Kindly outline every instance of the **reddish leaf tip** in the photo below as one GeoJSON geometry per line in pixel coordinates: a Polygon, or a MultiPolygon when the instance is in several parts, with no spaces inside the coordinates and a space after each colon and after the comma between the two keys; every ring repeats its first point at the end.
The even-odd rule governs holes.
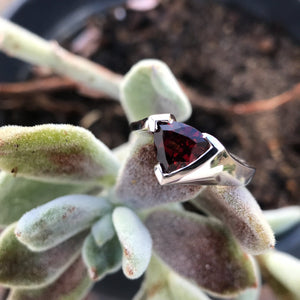
{"type": "Polygon", "coordinates": [[[258,289],[258,281],[256,280],[253,285],[252,287],[256,289],[257,287],[258,289]]]}
{"type": "Polygon", "coordinates": [[[92,267],[87,271],[89,271],[89,275],[90,277],[93,281],[97,281],[98,276],[96,267],[92,267]]]}
{"type": "Polygon", "coordinates": [[[15,234],[17,237],[21,237],[21,232],[20,231],[16,231],[15,234]]]}
{"type": "Polygon", "coordinates": [[[131,277],[134,275],[134,271],[132,267],[128,264],[127,264],[125,268],[125,271],[128,276],[131,277]]]}
{"type": "Polygon", "coordinates": [[[123,249],[124,255],[128,258],[132,257],[131,256],[131,254],[127,248],[125,248],[123,249]]]}

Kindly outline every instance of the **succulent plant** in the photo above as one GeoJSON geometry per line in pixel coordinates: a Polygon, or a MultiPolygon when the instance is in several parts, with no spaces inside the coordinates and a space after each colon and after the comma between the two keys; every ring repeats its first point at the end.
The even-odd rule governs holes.
{"type": "MultiPolygon", "coordinates": [[[[273,250],[275,243],[273,232],[258,204],[246,187],[179,185],[160,186],[152,170],[157,161],[152,135],[146,132],[132,132],[129,142],[111,151],[89,131],[76,126],[47,124],[31,127],[7,126],[0,128],[0,204],[0,223],[3,229],[0,238],[0,284],[11,289],[8,300],[25,299],[83,299],[95,282],[122,268],[125,276],[130,279],[135,279],[145,274],[144,281],[134,300],[209,299],[210,295],[224,298],[245,299],[259,299],[260,281],[259,263],[263,272],[281,285],[280,294],[296,299],[299,295],[299,260],[273,250]],[[195,207],[195,211],[187,211],[183,205],[186,200],[195,207]],[[289,274],[289,267],[298,277],[294,282],[289,274]]],[[[144,60],[135,65],[122,80],[120,87],[120,99],[130,123],[154,113],[173,113],[181,121],[187,120],[191,113],[191,105],[168,67],[158,60],[144,60]]],[[[274,229],[280,231],[299,221],[299,207],[289,211],[271,212],[266,215],[274,229]]]]}

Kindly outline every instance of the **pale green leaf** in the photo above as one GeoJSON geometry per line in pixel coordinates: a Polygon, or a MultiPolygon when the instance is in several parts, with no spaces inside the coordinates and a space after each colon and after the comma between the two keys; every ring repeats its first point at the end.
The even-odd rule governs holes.
{"type": "MultiPolygon", "coordinates": [[[[258,260],[263,270],[269,279],[273,279],[273,286],[274,284],[276,289],[280,289],[280,285],[284,288],[278,293],[283,293],[290,292],[289,299],[299,299],[300,295],[300,260],[286,253],[281,252],[279,251],[273,250],[263,254],[258,257],[258,260]],[[285,288],[287,291],[282,290],[285,288]]],[[[270,280],[271,285],[272,284],[272,280],[270,280]]]]}
{"type": "Polygon", "coordinates": [[[170,272],[168,278],[168,282],[170,291],[172,296],[171,299],[174,300],[183,300],[181,299],[190,300],[208,300],[210,299],[199,287],[180,276],[176,273],[174,272],[170,272]]]}
{"type": "Polygon", "coordinates": [[[181,276],[185,278],[211,294],[227,297],[236,295],[245,289],[257,286],[256,276],[253,264],[248,255],[244,253],[235,240],[219,221],[213,219],[200,216],[196,214],[182,211],[172,211],[165,209],[156,210],[148,215],[145,223],[151,234],[153,241],[153,248],[156,254],[170,267],[181,276]]]}
{"type": "Polygon", "coordinates": [[[132,67],[130,71],[124,77],[121,87],[121,102],[129,120],[131,122],[147,117],[152,114],[165,113],[173,113],[179,121],[185,121],[190,117],[192,109],[191,110],[191,105],[179,85],[176,79],[166,64],[161,61],[154,59],[147,59],[141,61],[132,67]]]}
{"type": "Polygon", "coordinates": [[[256,288],[251,288],[253,289],[248,289],[241,293],[239,296],[234,299],[236,300],[258,300],[260,295],[260,290],[256,288]]]}
{"type": "Polygon", "coordinates": [[[143,300],[141,299],[150,300],[160,299],[169,300],[209,300],[210,298],[205,294],[195,285],[190,282],[177,274],[166,265],[155,255],[153,255],[146,273],[145,278],[140,290],[135,297],[134,300],[143,300]]]}
{"type": "Polygon", "coordinates": [[[40,299],[55,300],[82,300],[92,287],[92,282],[89,277],[85,266],[80,257],[53,283],[43,288],[35,289],[12,289],[7,300],[36,300],[40,299]]]}
{"type": "Polygon", "coordinates": [[[175,299],[171,298],[171,294],[167,286],[159,280],[159,281],[156,286],[149,286],[150,292],[148,289],[147,282],[144,280],[139,290],[134,297],[133,300],[162,300],[160,299],[167,300],[173,300],[175,299]]]}
{"type": "MultiPolygon", "coordinates": [[[[150,296],[151,292],[152,290],[153,292],[153,296],[160,293],[159,289],[160,290],[164,290],[167,289],[168,291],[168,279],[169,273],[173,271],[158,257],[154,254],[153,254],[150,261],[149,265],[145,274],[145,279],[143,285],[145,289],[148,298],[150,296]],[[157,287],[155,291],[153,291],[153,287],[157,287]]],[[[169,290],[168,293],[169,295],[169,290]]]]}
{"type": "Polygon", "coordinates": [[[94,190],[94,188],[86,184],[60,184],[43,182],[20,177],[16,177],[1,171],[0,176],[0,226],[6,226],[18,220],[26,212],[34,208],[58,197],[72,193],[87,193],[94,190]]]}
{"type": "Polygon", "coordinates": [[[152,255],[149,265],[145,274],[144,280],[139,291],[135,296],[133,300],[158,300],[162,299],[167,300],[174,300],[169,289],[168,282],[168,276],[170,269],[164,264],[154,255],[152,255]]]}
{"type": "Polygon", "coordinates": [[[274,247],[275,243],[274,235],[259,206],[254,198],[247,188],[242,186],[237,187],[213,186],[209,186],[202,190],[198,197],[193,202],[196,206],[211,215],[216,217],[226,224],[241,244],[245,251],[252,254],[259,254],[274,247]]]}
{"type": "Polygon", "coordinates": [[[130,153],[131,144],[128,142],[127,142],[113,149],[112,151],[115,156],[120,162],[124,162],[127,158],[129,153],[130,153]]]}
{"type": "Polygon", "coordinates": [[[84,182],[100,183],[104,185],[112,184],[118,171],[119,163],[112,153],[105,145],[95,138],[91,132],[82,128],[70,125],[60,125],[49,124],[45,125],[39,125],[32,127],[10,126],[5,126],[0,128],[0,168],[4,171],[16,175],[41,180],[56,182],[76,182],[80,183],[84,182]]]}
{"type": "Polygon", "coordinates": [[[12,224],[1,233],[0,240],[0,283],[1,285],[28,289],[41,287],[49,284],[56,280],[77,258],[80,252],[86,233],[84,232],[70,239],[56,247],[44,252],[32,252],[24,245],[18,241],[14,233],[16,224],[12,224]]]}
{"type": "Polygon", "coordinates": [[[112,220],[112,215],[110,214],[106,214],[105,216],[101,217],[99,221],[94,224],[91,231],[95,241],[98,246],[99,247],[103,246],[106,242],[113,238],[115,234],[115,232],[112,220]]]}
{"type": "Polygon", "coordinates": [[[21,217],[17,224],[15,232],[18,239],[30,249],[33,251],[45,251],[59,244],[74,235],[90,227],[100,216],[104,215],[111,209],[111,205],[103,198],[85,195],[68,195],[56,199],[36,208],[31,210],[21,217]]]}
{"type": "Polygon", "coordinates": [[[257,283],[258,283],[256,287],[249,288],[239,294],[235,299],[236,300],[260,300],[262,282],[261,278],[261,274],[260,269],[258,263],[254,257],[250,256],[248,257],[252,260],[254,267],[255,275],[256,273],[257,283]]]}
{"type": "Polygon", "coordinates": [[[300,206],[288,206],[290,207],[278,208],[280,209],[269,210],[263,211],[264,215],[271,226],[275,234],[280,234],[291,228],[297,224],[300,223],[300,206]]]}
{"type": "Polygon", "coordinates": [[[98,247],[91,233],[85,240],[82,252],[83,259],[88,271],[90,278],[95,281],[101,280],[105,275],[116,272],[121,266],[122,260],[122,250],[118,240],[117,236],[116,236],[105,243],[102,247],[98,247]]]}
{"type": "Polygon", "coordinates": [[[120,171],[116,187],[116,195],[119,202],[124,203],[129,206],[137,209],[151,207],[170,202],[182,202],[190,199],[196,196],[201,191],[201,186],[197,185],[170,185],[160,186],[154,173],[154,167],[157,163],[156,153],[153,140],[153,134],[142,132],[134,132],[131,137],[132,148],[127,160],[120,171]]]}
{"type": "Polygon", "coordinates": [[[152,240],[150,235],[147,229],[137,215],[133,211],[128,208],[124,207],[117,207],[113,212],[113,223],[120,242],[122,246],[123,250],[123,259],[122,268],[125,275],[130,279],[135,279],[141,276],[145,271],[149,263],[151,257],[152,247],[152,240]]]}

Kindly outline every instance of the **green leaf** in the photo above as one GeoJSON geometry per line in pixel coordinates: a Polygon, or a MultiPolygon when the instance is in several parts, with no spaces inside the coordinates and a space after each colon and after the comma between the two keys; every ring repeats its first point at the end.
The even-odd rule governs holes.
{"type": "Polygon", "coordinates": [[[103,198],[85,195],[70,195],[58,198],[41,206],[31,210],[21,217],[17,224],[15,232],[18,239],[30,249],[33,251],[44,251],[56,246],[57,245],[78,233],[88,228],[101,216],[111,210],[111,205],[103,198]]]}
{"type": "Polygon", "coordinates": [[[95,281],[101,280],[105,275],[113,273],[117,271],[121,267],[122,257],[122,250],[118,240],[117,236],[105,243],[102,247],[98,247],[91,233],[85,240],[82,252],[83,259],[88,271],[90,278],[95,281]]]}
{"type": "Polygon", "coordinates": [[[112,151],[115,156],[120,162],[124,162],[127,158],[129,153],[130,153],[131,144],[128,142],[127,142],[113,149],[112,151]]]}
{"type": "Polygon", "coordinates": [[[274,247],[275,243],[274,235],[259,206],[250,192],[244,186],[236,187],[214,186],[209,186],[202,190],[200,194],[193,202],[197,207],[203,210],[207,213],[216,217],[222,221],[229,228],[245,250],[246,252],[257,255],[274,247]]]}
{"type": "Polygon", "coordinates": [[[158,300],[162,299],[167,300],[174,300],[169,289],[168,282],[168,275],[170,270],[165,264],[161,263],[160,259],[154,255],[152,255],[149,265],[145,274],[144,280],[142,284],[140,289],[133,299],[134,300],[158,300]]]}
{"type": "Polygon", "coordinates": [[[115,232],[112,220],[112,216],[111,214],[107,214],[104,216],[97,222],[92,226],[92,230],[91,230],[93,237],[95,241],[98,246],[99,247],[103,246],[106,242],[113,238],[115,234],[115,232]]]}
{"type": "Polygon", "coordinates": [[[211,218],[202,217],[196,214],[192,213],[177,211],[172,211],[165,209],[157,210],[150,213],[146,220],[146,224],[151,234],[153,241],[153,247],[156,254],[170,267],[180,275],[206,291],[214,295],[230,297],[237,295],[242,291],[248,288],[256,287],[257,283],[253,263],[247,254],[243,252],[235,240],[219,221],[211,218]]]}
{"type": "Polygon", "coordinates": [[[117,207],[113,212],[113,223],[120,242],[122,246],[123,250],[123,259],[122,268],[125,275],[127,277],[130,279],[135,279],[141,276],[145,271],[149,263],[151,257],[152,247],[152,240],[150,235],[147,229],[137,215],[133,211],[128,208],[124,207],[117,207]]]}
{"type": "Polygon", "coordinates": [[[131,138],[132,148],[127,160],[120,171],[116,187],[116,195],[119,202],[124,203],[129,206],[138,209],[151,207],[170,202],[182,202],[190,199],[196,196],[201,191],[201,186],[197,185],[170,185],[160,186],[154,173],[154,167],[157,163],[156,153],[153,140],[153,134],[142,132],[133,132],[131,138]]]}
{"type": "Polygon", "coordinates": [[[44,252],[32,252],[24,245],[18,241],[14,233],[16,224],[12,224],[3,231],[0,237],[0,284],[6,286],[22,288],[26,289],[42,287],[51,283],[59,277],[75,260],[79,255],[86,232],[82,233],[70,239],[56,247],[44,252]]]}
{"type": "Polygon", "coordinates": [[[210,299],[205,293],[201,291],[201,289],[194,284],[183,278],[176,273],[174,272],[170,272],[168,278],[169,288],[172,296],[171,299],[178,300],[184,299],[187,300],[208,300],[210,299]]]}
{"type": "Polygon", "coordinates": [[[300,222],[300,206],[288,206],[290,207],[278,208],[280,209],[269,210],[263,211],[265,217],[275,233],[276,234],[280,234],[286,231],[294,226],[300,222]]]}
{"type": "Polygon", "coordinates": [[[129,120],[131,122],[147,117],[152,114],[165,113],[171,113],[175,115],[178,121],[185,121],[190,117],[192,110],[191,105],[179,85],[176,79],[166,64],[161,61],[153,59],[147,59],[141,61],[132,67],[130,71],[124,77],[121,87],[121,102],[129,120]]]}
{"type": "Polygon", "coordinates": [[[260,270],[259,265],[255,258],[251,256],[248,257],[252,260],[254,267],[254,269],[258,283],[256,287],[249,288],[244,291],[238,295],[235,299],[236,300],[259,300],[260,298],[262,282],[261,278],[261,274],[260,270]]]}
{"type": "Polygon", "coordinates": [[[205,294],[195,285],[190,282],[177,274],[172,270],[165,264],[155,255],[153,255],[146,273],[144,281],[140,290],[134,298],[134,300],[143,300],[141,299],[150,300],[160,299],[167,300],[209,300],[210,298],[205,294]]]}
{"type": "Polygon", "coordinates": [[[60,196],[72,193],[89,193],[93,188],[86,184],[61,184],[49,183],[18,177],[2,172],[0,174],[0,191],[1,189],[0,198],[0,226],[6,226],[16,221],[25,213],[33,208],[43,204],[60,196]]]}
{"type": "Polygon", "coordinates": [[[81,258],[79,258],[53,283],[43,288],[37,289],[12,289],[7,300],[36,300],[40,299],[55,300],[82,300],[89,291],[92,286],[92,282],[89,277],[85,266],[81,258]]]}
{"type": "Polygon", "coordinates": [[[105,185],[111,185],[114,181],[118,171],[119,163],[110,150],[102,143],[98,140],[88,131],[79,127],[68,125],[58,125],[48,124],[31,127],[11,126],[5,126],[0,128],[0,168],[4,171],[19,176],[35,179],[56,182],[76,182],[80,183],[85,182],[99,183],[105,185]]]}
{"type": "MultiPolygon", "coordinates": [[[[148,298],[152,293],[153,297],[159,290],[164,290],[166,287],[168,290],[168,279],[169,273],[173,271],[157,256],[153,254],[145,275],[145,279],[143,285],[145,289],[148,298]],[[155,290],[153,290],[153,287],[155,287],[155,290]]],[[[165,294],[169,294],[169,290],[168,292],[165,294]]]]}
{"type": "Polygon", "coordinates": [[[248,289],[243,292],[237,297],[236,296],[235,300],[258,300],[260,295],[260,289],[256,288],[251,288],[253,289],[248,289]]]}
{"type": "Polygon", "coordinates": [[[275,289],[277,293],[283,295],[282,299],[288,299],[295,300],[299,299],[300,291],[300,260],[286,253],[281,252],[279,251],[273,250],[263,254],[258,257],[258,261],[260,264],[264,274],[273,288],[275,289]]]}

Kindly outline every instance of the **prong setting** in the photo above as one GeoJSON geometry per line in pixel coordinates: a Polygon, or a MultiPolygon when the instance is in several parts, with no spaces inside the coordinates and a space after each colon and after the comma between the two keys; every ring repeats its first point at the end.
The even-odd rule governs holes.
{"type": "Polygon", "coordinates": [[[177,120],[176,119],[172,114],[156,114],[158,115],[153,115],[149,116],[149,117],[145,124],[145,127],[147,127],[147,130],[153,133],[157,131],[158,129],[158,123],[174,123],[172,122],[177,120]]]}

